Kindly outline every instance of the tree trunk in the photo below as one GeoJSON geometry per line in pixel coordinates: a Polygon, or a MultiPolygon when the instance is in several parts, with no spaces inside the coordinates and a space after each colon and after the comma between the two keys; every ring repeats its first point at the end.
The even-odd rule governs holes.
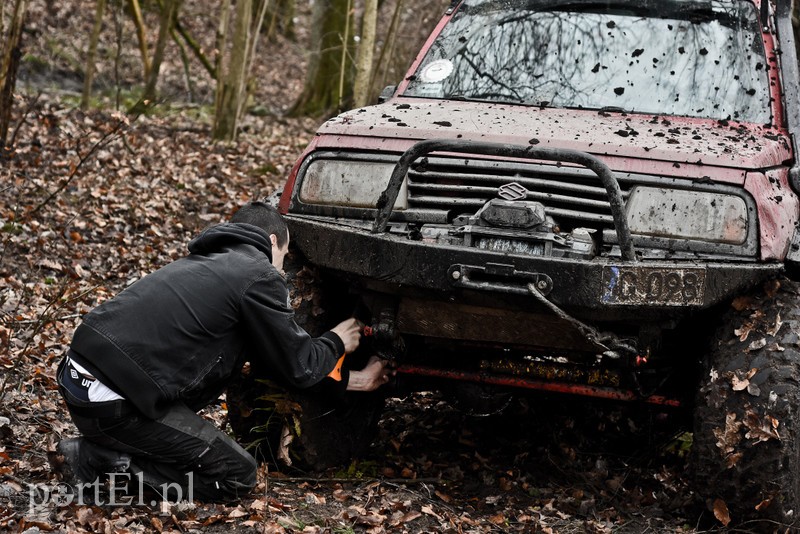
{"type": "Polygon", "coordinates": [[[215,39],[216,43],[216,49],[214,61],[214,79],[217,80],[217,89],[215,93],[215,109],[219,107],[221,95],[220,86],[220,81],[224,74],[223,70],[226,44],[228,39],[228,34],[230,14],[230,0],[222,0],[222,4],[220,12],[219,22],[215,39]]]}
{"type": "Polygon", "coordinates": [[[129,0],[129,5],[131,13],[137,32],[137,37],[142,61],[143,73],[143,80],[147,80],[149,78],[150,66],[146,32],[138,0],[129,0]]]}
{"type": "MultiPolygon", "coordinates": [[[[240,0],[237,4],[231,53],[226,76],[219,72],[215,113],[215,121],[212,135],[214,139],[232,141],[236,138],[239,121],[244,111],[248,96],[249,73],[256,50],[260,31],[268,5],[268,0],[240,0]],[[257,11],[254,16],[254,7],[257,11]]],[[[224,45],[220,50],[225,50],[224,45]]]]}
{"type": "Polygon", "coordinates": [[[80,105],[81,109],[86,109],[89,105],[92,89],[95,67],[95,60],[97,47],[99,36],[102,26],[102,21],[106,5],[106,0],[97,0],[94,23],[88,49],[85,69],[83,90],[80,105]]]}
{"type": "Polygon", "coordinates": [[[165,0],[161,12],[159,30],[155,50],[143,94],[140,100],[131,110],[132,113],[143,112],[146,108],[154,103],[157,97],[156,88],[161,64],[163,60],[166,43],[170,36],[174,21],[182,0],[165,0]]]}
{"type": "Polygon", "coordinates": [[[314,3],[311,35],[316,36],[309,64],[304,88],[300,96],[288,113],[293,116],[319,116],[337,111],[341,107],[349,106],[352,96],[352,48],[345,34],[351,17],[348,0],[319,0],[314,3]],[[343,84],[338,83],[343,76],[343,84]]]}
{"type": "Polygon", "coordinates": [[[217,90],[219,94],[218,105],[215,111],[215,121],[212,135],[214,139],[225,140],[234,140],[237,118],[237,110],[245,74],[245,69],[247,45],[250,38],[248,34],[252,21],[252,2],[248,0],[238,0],[236,10],[231,54],[226,76],[219,78],[217,90]]]}
{"type": "Polygon", "coordinates": [[[377,20],[378,0],[365,0],[365,4],[362,25],[362,33],[358,48],[358,58],[353,93],[354,107],[362,107],[368,104],[370,96],[370,91],[371,87],[370,82],[371,77],[376,36],[376,26],[377,20]]]}
{"type": "Polygon", "coordinates": [[[384,40],[370,83],[371,90],[381,91],[386,85],[389,69],[392,62],[399,25],[400,16],[403,6],[403,0],[397,0],[388,31],[384,40]],[[379,80],[379,84],[376,88],[376,80],[379,80]]]}
{"type": "MultiPolygon", "coordinates": [[[[11,116],[11,112],[18,68],[21,55],[20,44],[21,36],[27,5],[27,0],[16,0],[7,32],[0,33],[0,43],[3,43],[0,59],[0,155],[5,153],[7,139],[11,116]]],[[[1,24],[5,29],[5,22],[1,24]]]]}
{"type": "Polygon", "coordinates": [[[200,45],[188,32],[180,23],[177,19],[174,22],[175,26],[174,27],[177,32],[183,39],[206,70],[213,80],[217,80],[217,74],[215,68],[203,51],[200,45]]]}
{"type": "Polygon", "coordinates": [[[294,30],[295,0],[276,0],[272,5],[270,21],[266,31],[266,37],[269,38],[273,37],[279,28],[281,34],[290,39],[294,39],[294,30]]]}

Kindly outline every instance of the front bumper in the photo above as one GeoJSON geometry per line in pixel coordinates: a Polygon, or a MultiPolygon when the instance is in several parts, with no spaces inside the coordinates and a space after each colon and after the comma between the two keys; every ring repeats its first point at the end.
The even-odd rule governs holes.
{"type": "Polygon", "coordinates": [[[591,260],[514,255],[467,247],[425,243],[389,233],[375,234],[366,229],[347,225],[333,218],[287,214],[286,218],[293,242],[312,264],[356,279],[366,287],[399,296],[422,296],[433,299],[462,302],[496,300],[499,307],[516,306],[529,310],[535,303],[529,294],[528,283],[534,283],[548,300],[582,318],[590,320],[652,320],[659,317],[675,317],[722,302],[780,272],[782,264],[733,263],[679,260],[625,262],[617,258],[595,258],[591,260]]]}

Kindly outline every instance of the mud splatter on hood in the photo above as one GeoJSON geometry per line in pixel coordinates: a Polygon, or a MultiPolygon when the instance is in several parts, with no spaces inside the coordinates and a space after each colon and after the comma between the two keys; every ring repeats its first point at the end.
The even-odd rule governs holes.
{"type": "Polygon", "coordinates": [[[319,135],[351,136],[413,140],[436,138],[473,140],[578,150],[596,155],[655,160],[680,164],[699,164],[745,170],[760,169],[778,165],[790,158],[788,139],[783,131],[757,125],[703,119],[533,107],[474,102],[398,98],[383,104],[353,110],[328,120],[319,130],[319,135]]]}

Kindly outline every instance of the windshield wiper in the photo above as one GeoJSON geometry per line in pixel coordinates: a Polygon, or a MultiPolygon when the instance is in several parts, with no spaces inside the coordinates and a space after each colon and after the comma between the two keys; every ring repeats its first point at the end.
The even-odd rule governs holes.
{"type": "Polygon", "coordinates": [[[625,113],[626,111],[625,109],[619,106],[604,106],[599,109],[599,111],[606,112],[610,112],[625,113]]]}

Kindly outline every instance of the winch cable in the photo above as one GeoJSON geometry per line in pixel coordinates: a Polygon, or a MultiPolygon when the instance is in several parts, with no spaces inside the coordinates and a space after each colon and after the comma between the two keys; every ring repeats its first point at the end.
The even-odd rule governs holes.
{"type": "Polygon", "coordinates": [[[612,333],[606,332],[602,332],[595,328],[582,322],[568,314],[552,302],[547,299],[536,287],[533,283],[529,283],[527,287],[531,294],[542,304],[553,312],[560,318],[577,328],[588,340],[599,348],[603,350],[604,355],[614,358],[620,358],[623,352],[633,356],[637,355],[638,351],[627,342],[612,333]]]}

